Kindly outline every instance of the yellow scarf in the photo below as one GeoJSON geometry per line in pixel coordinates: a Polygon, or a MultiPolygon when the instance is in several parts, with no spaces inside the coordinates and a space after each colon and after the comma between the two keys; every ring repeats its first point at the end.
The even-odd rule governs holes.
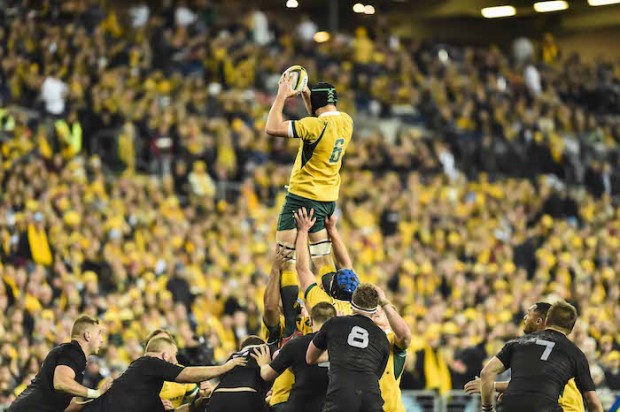
{"type": "Polygon", "coordinates": [[[38,231],[33,223],[28,226],[28,239],[32,257],[35,263],[45,266],[50,266],[52,263],[52,255],[51,251],[45,230],[38,231]]]}
{"type": "Polygon", "coordinates": [[[424,351],[424,370],[427,390],[438,390],[442,396],[451,390],[452,386],[450,373],[443,356],[441,353],[437,353],[428,345],[426,345],[424,351]]]}

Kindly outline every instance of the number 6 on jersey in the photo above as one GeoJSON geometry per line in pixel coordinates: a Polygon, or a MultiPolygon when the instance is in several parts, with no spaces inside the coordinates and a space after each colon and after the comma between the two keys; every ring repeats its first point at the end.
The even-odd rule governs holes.
{"type": "Polygon", "coordinates": [[[351,331],[348,337],[347,342],[350,346],[359,348],[364,349],[368,347],[369,340],[368,335],[369,337],[368,331],[358,326],[354,326],[351,331]]]}
{"type": "Polygon", "coordinates": [[[329,159],[330,164],[331,163],[337,163],[340,159],[341,158],[343,149],[342,148],[345,142],[345,140],[341,138],[340,138],[335,141],[333,150],[329,159]]]}

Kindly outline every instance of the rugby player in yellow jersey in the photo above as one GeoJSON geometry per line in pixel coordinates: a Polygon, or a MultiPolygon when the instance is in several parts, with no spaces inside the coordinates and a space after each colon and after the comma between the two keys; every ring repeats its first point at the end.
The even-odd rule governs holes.
{"type": "MultiPolygon", "coordinates": [[[[295,212],[295,218],[298,229],[298,235],[296,244],[297,262],[296,267],[300,284],[305,293],[307,308],[311,311],[314,306],[321,302],[331,303],[336,309],[339,316],[352,314],[350,300],[359,283],[357,277],[351,269],[353,265],[345,245],[340,236],[336,226],[337,220],[336,216],[326,218],[325,223],[326,229],[331,239],[336,260],[339,267],[350,268],[340,276],[342,269],[333,274],[322,275],[321,287],[317,286],[314,275],[310,269],[310,259],[307,244],[308,231],[314,223],[315,218],[311,209],[309,213],[304,209],[295,212]],[[349,279],[350,274],[355,277],[349,279]]],[[[386,332],[390,345],[390,357],[384,373],[379,382],[384,403],[383,410],[387,412],[405,412],[399,385],[406,359],[406,351],[411,341],[411,331],[407,324],[387,298],[383,290],[376,288],[380,298],[380,308],[373,317],[376,324],[386,332]]]]}
{"type": "MultiPolygon", "coordinates": [[[[300,146],[290,178],[286,199],[278,220],[276,241],[280,248],[295,251],[296,227],[292,213],[302,207],[315,210],[317,221],[310,231],[309,239],[311,256],[320,276],[335,272],[334,262],[331,258],[331,246],[324,224],[325,219],[334,213],[341,183],[340,172],[344,155],[352,137],[353,121],[349,115],[337,109],[338,96],[335,88],[327,83],[319,83],[311,88],[306,87],[301,94],[309,116],[297,121],[284,121],[282,112],[286,99],[298,94],[291,89],[292,78],[284,74],[280,80],[277,95],[269,113],[265,129],[266,133],[274,137],[293,138],[300,139],[300,146]]],[[[295,329],[295,313],[289,310],[298,297],[299,287],[295,273],[294,255],[283,270],[281,277],[281,293],[285,323],[284,338],[289,338],[295,329]]]]}
{"type": "MultiPolygon", "coordinates": [[[[264,298],[263,333],[267,344],[281,346],[281,341],[284,328],[284,318],[281,313],[280,304],[280,273],[282,268],[286,263],[288,258],[292,252],[280,248],[276,253],[265,291],[264,298]]],[[[295,381],[295,376],[288,368],[274,381],[268,403],[272,412],[280,412],[285,410],[291,389],[295,381]]],[[[304,313],[304,308],[298,304],[295,311],[299,318],[296,324],[298,332],[303,335],[312,332],[312,330],[307,313],[304,313]]]]}
{"type": "MultiPolygon", "coordinates": [[[[546,326],[545,320],[551,304],[544,302],[537,302],[528,309],[524,318],[524,333],[528,334],[538,331],[544,330],[546,326]]],[[[583,412],[585,411],[583,398],[575,383],[574,377],[566,385],[558,403],[562,408],[564,412],[583,412]]],[[[477,378],[467,383],[464,389],[469,394],[480,393],[481,389],[481,380],[477,378]]],[[[495,391],[501,394],[505,392],[510,382],[495,382],[495,391]]]]}
{"type": "Polygon", "coordinates": [[[313,209],[300,208],[294,215],[298,230],[296,242],[296,268],[300,286],[304,292],[306,304],[308,310],[320,302],[328,302],[334,306],[339,316],[352,315],[351,302],[352,296],[359,284],[359,280],[352,268],[352,263],[345,245],[335,227],[337,218],[334,216],[327,218],[325,223],[329,226],[329,233],[337,262],[340,268],[334,272],[326,273],[321,276],[321,286],[317,285],[314,273],[310,270],[310,254],[308,248],[308,234],[317,220],[313,209]]]}
{"type": "Polygon", "coordinates": [[[384,291],[380,288],[375,286],[380,298],[379,308],[373,319],[376,324],[386,332],[391,348],[389,360],[383,375],[379,381],[382,397],[384,401],[383,411],[387,412],[405,412],[400,389],[400,382],[405,365],[407,349],[411,343],[412,335],[409,327],[406,322],[387,298],[384,291]]]}

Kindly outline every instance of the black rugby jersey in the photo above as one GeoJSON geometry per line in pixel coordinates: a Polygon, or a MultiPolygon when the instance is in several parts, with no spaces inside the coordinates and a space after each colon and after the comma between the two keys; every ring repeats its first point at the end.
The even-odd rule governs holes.
{"type": "Polygon", "coordinates": [[[586,357],[580,349],[563,334],[553,330],[548,329],[543,331],[531,333],[508,342],[499,353],[497,357],[507,369],[511,368],[511,379],[507,389],[504,394],[502,403],[507,410],[526,410],[530,412],[545,411],[561,411],[558,400],[569,380],[574,377],[578,388],[581,393],[596,390],[592,379],[586,357]]]}

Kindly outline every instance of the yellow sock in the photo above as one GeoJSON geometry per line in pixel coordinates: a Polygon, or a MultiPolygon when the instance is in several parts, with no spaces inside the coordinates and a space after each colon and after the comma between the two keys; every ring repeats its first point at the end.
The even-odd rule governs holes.
{"type": "Polygon", "coordinates": [[[328,273],[336,272],[336,268],[334,264],[330,262],[322,265],[319,269],[319,278],[328,273]]]}
{"type": "Polygon", "coordinates": [[[280,283],[281,287],[294,286],[299,286],[299,284],[296,273],[294,270],[286,269],[282,271],[280,283]]]}

